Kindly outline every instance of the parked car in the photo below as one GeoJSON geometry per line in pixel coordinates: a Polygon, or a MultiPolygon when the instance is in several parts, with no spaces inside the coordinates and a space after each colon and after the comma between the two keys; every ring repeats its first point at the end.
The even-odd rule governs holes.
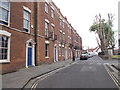
{"type": "Polygon", "coordinates": [[[88,58],[92,57],[93,55],[89,53],[88,54],[88,58]]]}
{"type": "Polygon", "coordinates": [[[85,54],[81,54],[80,56],[80,60],[87,60],[88,58],[88,54],[87,53],[85,54]]]}
{"type": "Polygon", "coordinates": [[[98,55],[105,55],[105,53],[103,52],[99,52],[98,55]]]}
{"type": "Polygon", "coordinates": [[[97,55],[93,52],[88,52],[88,56],[89,58],[97,55]]]}

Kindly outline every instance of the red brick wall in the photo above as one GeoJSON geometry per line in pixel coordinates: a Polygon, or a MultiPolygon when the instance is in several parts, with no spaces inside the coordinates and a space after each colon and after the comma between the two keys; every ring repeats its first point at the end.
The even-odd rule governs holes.
{"type": "MultiPolygon", "coordinates": [[[[18,2],[20,3],[16,2],[12,2],[11,4],[10,2],[10,24],[9,28],[8,26],[2,26],[2,30],[3,30],[7,31],[11,33],[10,42],[10,63],[2,64],[2,69],[3,73],[6,72],[15,70],[20,68],[25,67],[26,61],[26,41],[30,39],[33,39],[33,35],[26,33],[23,32],[23,6],[28,7],[32,12],[33,8],[33,3],[26,3],[18,2]]],[[[33,18],[32,14],[33,15],[31,12],[31,19],[30,17],[31,23],[32,24],[33,24],[33,20],[32,16],[33,18]]],[[[31,29],[31,33],[33,33],[33,29],[31,27],[30,31],[31,29]]]]}
{"type": "MultiPolygon", "coordinates": [[[[38,2],[37,4],[38,9],[37,13],[38,15],[37,19],[38,23],[37,28],[37,35],[38,33],[37,40],[37,63],[38,65],[42,63],[50,63],[54,61],[54,47],[56,44],[58,51],[58,59],[60,60],[64,60],[65,56],[65,53],[64,56],[61,56],[60,53],[61,50],[59,50],[60,38],[60,30],[65,33],[64,38],[65,36],[66,45],[65,43],[64,51],[67,50],[68,52],[68,59],[71,59],[72,57],[72,51],[69,46],[69,43],[73,44],[74,42],[74,41],[76,34],[70,33],[73,32],[74,28],[73,27],[71,31],[69,27],[68,29],[68,24],[71,28],[72,27],[62,14],[60,13],[59,9],[55,6],[53,2],[50,2],[49,7],[49,13],[46,13],[45,10],[45,2],[38,2]],[[55,41],[50,40],[52,39],[46,40],[45,37],[45,19],[48,19],[49,21],[49,31],[51,31],[51,23],[55,25],[55,33],[57,36],[57,40],[55,41]],[[49,41],[49,58],[45,58],[45,41],[49,41]],[[64,28],[60,26],[59,17],[63,17],[61,18],[65,21],[64,25],[64,28]],[[54,18],[51,17],[51,5],[53,6],[54,10],[54,18]],[[74,39],[69,39],[68,36],[69,36],[74,39]]],[[[29,29],[31,30],[30,33],[27,33],[23,32],[23,6],[28,7],[31,11],[30,22],[31,20],[30,25],[34,25],[34,3],[29,2],[12,2],[10,6],[10,27],[3,26],[3,28],[2,29],[11,33],[10,51],[10,63],[2,64],[3,73],[4,72],[11,71],[16,69],[19,68],[25,67],[26,63],[26,41],[30,39],[33,39],[34,41],[34,34],[33,36],[34,31],[32,27],[29,29]],[[18,30],[15,30],[16,29],[18,30]]],[[[79,41],[79,45],[78,46],[82,47],[82,42],[79,37],[77,37],[79,41]]]]}

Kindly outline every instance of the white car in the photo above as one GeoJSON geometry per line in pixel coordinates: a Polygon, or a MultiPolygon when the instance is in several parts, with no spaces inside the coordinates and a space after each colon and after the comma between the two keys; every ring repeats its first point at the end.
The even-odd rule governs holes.
{"type": "Polygon", "coordinates": [[[88,53],[88,56],[89,58],[93,56],[92,54],[88,53]]]}
{"type": "Polygon", "coordinates": [[[87,53],[85,54],[81,54],[80,56],[80,60],[87,60],[88,58],[88,54],[87,53]]]}
{"type": "Polygon", "coordinates": [[[88,52],[88,56],[89,58],[94,56],[97,55],[93,52],[88,52]]]}

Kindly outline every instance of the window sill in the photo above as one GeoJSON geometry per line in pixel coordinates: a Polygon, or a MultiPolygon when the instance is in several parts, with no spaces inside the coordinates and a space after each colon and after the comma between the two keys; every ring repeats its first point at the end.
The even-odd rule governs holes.
{"type": "Polygon", "coordinates": [[[23,28],[23,32],[30,33],[30,29],[23,28]]]}
{"type": "Polygon", "coordinates": [[[29,34],[30,34],[30,30],[29,32],[23,31],[24,33],[29,34]]]}
{"type": "Polygon", "coordinates": [[[0,20],[0,23],[6,25],[8,25],[8,21],[2,20],[0,20]]]}
{"type": "Polygon", "coordinates": [[[46,14],[50,14],[46,11],[45,12],[46,14]]]}
{"type": "Polygon", "coordinates": [[[53,19],[55,18],[51,16],[52,20],[53,19]]]}
{"type": "Polygon", "coordinates": [[[0,25],[7,27],[9,27],[9,23],[8,25],[0,23],[0,25]]]}
{"type": "Polygon", "coordinates": [[[0,64],[4,64],[9,63],[11,62],[7,60],[0,60],[0,64]]]}
{"type": "Polygon", "coordinates": [[[45,57],[47,59],[50,57],[45,57]]]}

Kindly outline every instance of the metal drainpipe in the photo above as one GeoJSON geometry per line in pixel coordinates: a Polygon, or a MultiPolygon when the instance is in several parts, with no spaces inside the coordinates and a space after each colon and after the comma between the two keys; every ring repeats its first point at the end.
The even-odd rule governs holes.
{"type": "Polygon", "coordinates": [[[36,44],[35,45],[35,66],[37,66],[37,0],[34,0],[34,40],[36,44]]]}

